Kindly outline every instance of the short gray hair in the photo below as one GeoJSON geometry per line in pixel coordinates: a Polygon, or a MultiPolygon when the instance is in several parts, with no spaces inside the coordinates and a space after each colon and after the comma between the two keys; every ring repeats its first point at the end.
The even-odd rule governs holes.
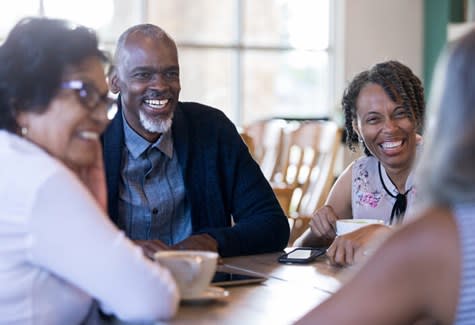
{"type": "Polygon", "coordinates": [[[140,24],[131,27],[124,31],[120,36],[118,40],[114,54],[114,64],[117,69],[119,62],[120,64],[124,51],[126,42],[129,36],[136,33],[139,33],[154,39],[159,40],[168,40],[174,43],[173,39],[161,28],[155,25],[151,24],[140,24]]]}

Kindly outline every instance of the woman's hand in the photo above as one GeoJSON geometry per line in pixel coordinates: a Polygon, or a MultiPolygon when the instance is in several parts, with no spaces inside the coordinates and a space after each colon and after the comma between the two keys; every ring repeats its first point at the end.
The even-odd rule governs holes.
{"type": "Polygon", "coordinates": [[[370,249],[369,243],[384,233],[389,233],[390,229],[389,227],[382,225],[375,224],[366,226],[354,231],[341,236],[337,236],[327,251],[327,255],[331,263],[335,265],[344,266],[350,265],[361,261],[368,254],[364,254],[364,252],[370,249]]]}
{"type": "Polygon", "coordinates": [[[336,235],[335,231],[336,227],[336,221],[338,218],[333,209],[330,205],[326,205],[316,210],[310,222],[310,227],[314,235],[319,239],[332,240],[336,235]]]}

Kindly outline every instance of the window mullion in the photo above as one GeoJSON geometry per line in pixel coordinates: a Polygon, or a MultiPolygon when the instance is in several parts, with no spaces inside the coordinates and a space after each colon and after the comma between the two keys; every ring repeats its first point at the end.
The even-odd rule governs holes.
{"type": "Polygon", "coordinates": [[[242,126],[244,110],[243,105],[243,61],[243,51],[242,47],[243,37],[243,10],[244,5],[243,0],[236,0],[235,4],[236,6],[235,32],[235,36],[236,48],[232,50],[234,58],[234,62],[232,75],[234,80],[235,85],[233,95],[234,98],[232,102],[234,106],[233,109],[235,116],[235,123],[242,126]]]}

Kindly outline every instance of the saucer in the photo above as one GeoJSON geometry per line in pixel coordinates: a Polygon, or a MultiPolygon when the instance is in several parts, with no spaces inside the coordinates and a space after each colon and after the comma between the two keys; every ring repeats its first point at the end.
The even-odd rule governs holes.
{"type": "Polygon", "coordinates": [[[196,296],[186,297],[182,297],[182,302],[191,303],[197,303],[206,302],[217,299],[223,298],[229,296],[229,291],[228,291],[223,288],[215,286],[210,286],[198,295],[196,296]]]}

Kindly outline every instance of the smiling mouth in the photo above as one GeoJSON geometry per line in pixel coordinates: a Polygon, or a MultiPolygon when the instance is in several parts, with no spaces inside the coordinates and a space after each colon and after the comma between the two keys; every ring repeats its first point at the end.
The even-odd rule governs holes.
{"type": "Polygon", "coordinates": [[[384,150],[389,150],[399,148],[401,145],[402,147],[403,141],[401,140],[399,141],[384,142],[379,146],[384,150]]]}
{"type": "Polygon", "coordinates": [[[148,99],[143,102],[148,106],[153,109],[162,109],[168,104],[169,100],[170,99],[163,99],[159,100],[153,99],[148,99]]]}
{"type": "Polygon", "coordinates": [[[91,131],[82,131],[80,132],[79,133],[79,137],[86,140],[98,140],[100,136],[101,135],[97,132],[91,131]]]}

